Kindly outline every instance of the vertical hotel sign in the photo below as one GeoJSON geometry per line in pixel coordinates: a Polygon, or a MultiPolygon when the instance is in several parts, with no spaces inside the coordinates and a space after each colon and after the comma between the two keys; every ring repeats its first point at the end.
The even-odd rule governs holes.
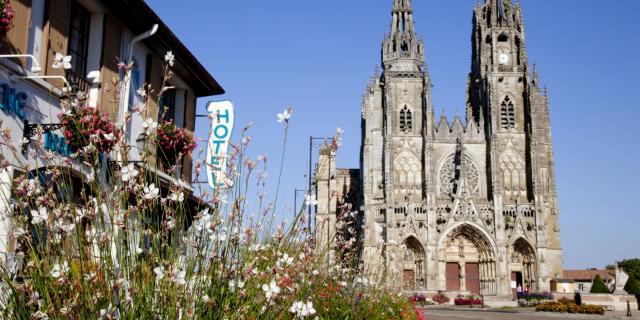
{"type": "Polygon", "coordinates": [[[226,169],[227,153],[234,124],[234,108],[232,102],[228,101],[222,101],[218,102],[210,102],[207,107],[210,117],[212,125],[208,144],[207,159],[207,173],[209,186],[214,189],[224,184],[226,177],[226,169]]]}

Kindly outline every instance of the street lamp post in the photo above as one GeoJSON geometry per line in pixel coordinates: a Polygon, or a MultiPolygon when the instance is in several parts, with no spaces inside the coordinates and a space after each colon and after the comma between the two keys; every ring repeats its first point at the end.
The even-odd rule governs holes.
{"type": "MultiPolygon", "coordinates": [[[[309,152],[308,175],[308,186],[307,190],[310,195],[312,192],[312,184],[313,184],[312,180],[313,174],[312,170],[313,162],[313,153],[314,147],[318,146],[317,142],[319,141],[323,142],[327,141],[327,137],[316,137],[310,136],[309,141],[309,152]]],[[[308,211],[308,229],[311,233],[311,228],[312,206],[308,204],[307,212],[308,211]]]]}

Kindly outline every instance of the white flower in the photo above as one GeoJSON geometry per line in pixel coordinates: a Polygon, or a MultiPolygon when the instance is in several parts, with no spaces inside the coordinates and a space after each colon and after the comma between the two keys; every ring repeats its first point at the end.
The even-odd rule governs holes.
{"type": "Polygon", "coordinates": [[[133,163],[131,163],[121,169],[121,174],[123,182],[127,182],[133,179],[137,176],[139,172],[135,169],[135,167],[133,163]]]}
{"type": "Polygon", "coordinates": [[[115,136],[113,132],[105,135],[103,135],[105,139],[109,141],[113,141],[115,138],[115,136]]]}
{"type": "Polygon", "coordinates": [[[95,179],[95,171],[92,167],[89,172],[85,174],[85,179],[86,183],[92,183],[95,179]]]}
{"type": "Polygon", "coordinates": [[[152,134],[153,130],[157,129],[158,123],[153,120],[152,118],[148,118],[143,122],[142,126],[144,130],[145,135],[149,136],[150,135],[152,134]]]}
{"type": "Polygon", "coordinates": [[[65,261],[61,264],[55,264],[52,268],[51,272],[51,276],[57,279],[58,278],[59,278],[65,274],[69,271],[69,267],[67,262],[65,261]]]}
{"type": "Polygon", "coordinates": [[[138,254],[142,254],[143,252],[143,250],[142,249],[138,247],[137,249],[136,247],[136,253],[138,254]]]}
{"type": "Polygon", "coordinates": [[[147,200],[151,200],[155,199],[159,197],[159,188],[155,187],[155,184],[151,183],[148,187],[145,187],[143,188],[144,194],[143,198],[147,200]]]}
{"type": "Polygon", "coordinates": [[[263,284],[261,289],[265,292],[265,296],[267,300],[271,300],[272,297],[276,295],[280,292],[280,289],[274,279],[268,284],[263,284]]]}
{"type": "Polygon", "coordinates": [[[176,268],[174,268],[172,272],[172,274],[173,282],[179,285],[185,285],[186,283],[185,276],[186,278],[186,271],[184,270],[180,270],[176,268]]]}
{"type": "Polygon", "coordinates": [[[279,124],[280,123],[284,123],[282,122],[288,123],[290,118],[291,118],[293,112],[292,108],[287,108],[289,109],[284,110],[284,112],[277,115],[279,124]]]}
{"type": "Polygon", "coordinates": [[[70,62],[71,62],[72,57],[70,56],[65,56],[62,54],[57,52],[55,55],[55,59],[53,65],[52,63],[52,67],[55,69],[62,69],[60,68],[67,69],[71,69],[72,66],[70,62]]]}
{"type": "Polygon", "coordinates": [[[172,193],[168,198],[170,200],[174,202],[180,202],[184,201],[184,193],[182,192],[177,193],[173,192],[172,193]]]}
{"type": "Polygon", "coordinates": [[[277,263],[276,263],[279,268],[282,265],[291,265],[293,262],[294,258],[289,256],[286,252],[282,257],[278,259],[277,263]]]}
{"type": "Polygon", "coordinates": [[[308,316],[313,316],[316,312],[311,301],[307,301],[307,303],[306,304],[300,301],[295,301],[291,307],[290,307],[289,311],[294,314],[295,317],[304,318],[308,316]]]}
{"type": "Polygon", "coordinates": [[[339,135],[343,134],[344,130],[340,127],[339,126],[336,130],[336,134],[339,135]]]}
{"type": "Polygon", "coordinates": [[[314,206],[318,204],[317,200],[315,195],[314,195],[309,194],[305,195],[305,202],[306,206],[314,206]]]}
{"type": "Polygon", "coordinates": [[[136,91],[139,96],[143,97],[143,98],[147,96],[146,89],[145,91],[144,87],[141,87],[136,91]]]}
{"type": "Polygon", "coordinates": [[[165,61],[169,66],[173,67],[175,62],[175,57],[172,51],[168,51],[165,56],[165,61]]]}
{"type": "Polygon", "coordinates": [[[203,301],[206,303],[210,302],[211,300],[209,296],[205,294],[203,298],[203,301]]]}
{"type": "Polygon", "coordinates": [[[48,320],[49,318],[47,314],[40,310],[36,312],[31,316],[31,319],[40,320],[48,320]]]}
{"type": "Polygon", "coordinates": [[[154,268],[154,270],[153,270],[156,275],[156,280],[160,280],[163,279],[164,275],[164,268],[163,266],[159,266],[159,267],[154,268]]]}
{"type": "Polygon", "coordinates": [[[229,283],[229,288],[231,292],[235,292],[236,289],[242,289],[244,286],[245,282],[241,280],[230,280],[229,283]]]}
{"type": "Polygon", "coordinates": [[[32,222],[35,224],[39,224],[48,220],[48,211],[46,207],[40,207],[38,211],[34,210],[31,210],[32,222]]]}
{"type": "Polygon", "coordinates": [[[212,241],[218,241],[222,242],[226,241],[227,237],[226,231],[224,230],[220,230],[220,231],[216,233],[212,233],[209,237],[212,241]]]}

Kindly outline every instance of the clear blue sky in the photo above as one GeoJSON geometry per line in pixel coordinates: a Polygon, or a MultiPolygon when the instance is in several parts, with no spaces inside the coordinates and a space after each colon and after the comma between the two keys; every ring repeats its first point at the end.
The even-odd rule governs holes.
{"type": "MultiPolygon", "coordinates": [[[[309,136],[332,135],[338,126],[345,129],[344,148],[339,152],[338,165],[342,167],[357,167],[360,137],[360,98],[379,58],[382,35],[389,30],[391,0],[333,0],[311,1],[287,0],[262,1],[234,0],[203,0],[177,1],[146,0],[202,62],[227,91],[226,95],[214,99],[232,99],[237,107],[237,127],[254,121],[252,155],[267,153],[270,157],[269,183],[275,184],[282,136],[282,126],[276,122],[276,114],[290,104],[296,109],[292,119],[281,201],[292,206],[294,188],[304,188],[309,136]]],[[[640,145],[640,132],[637,128],[640,115],[640,0],[522,0],[526,30],[526,45],[530,62],[538,62],[541,82],[549,87],[561,224],[566,268],[602,267],[616,260],[640,256],[640,170],[638,164],[640,145]]],[[[458,110],[464,115],[466,78],[470,67],[471,13],[476,0],[414,0],[416,28],[425,37],[430,74],[435,85],[432,99],[438,113],[444,108],[450,117],[458,110]]],[[[207,122],[199,120],[198,136],[207,137],[207,122]]],[[[203,113],[207,99],[200,99],[198,113],[203,113]]]]}

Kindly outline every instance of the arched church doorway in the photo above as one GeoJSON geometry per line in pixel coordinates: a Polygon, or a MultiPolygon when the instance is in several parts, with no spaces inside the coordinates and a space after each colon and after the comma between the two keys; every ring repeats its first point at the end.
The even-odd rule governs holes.
{"type": "Polygon", "coordinates": [[[468,224],[464,224],[453,229],[447,236],[440,249],[440,268],[441,274],[445,275],[445,281],[444,286],[447,291],[467,291],[473,294],[494,295],[497,293],[496,275],[496,265],[494,249],[489,240],[485,235],[476,228],[468,224]]]}
{"type": "Polygon", "coordinates": [[[512,286],[516,288],[520,287],[524,291],[532,292],[533,291],[537,291],[537,281],[536,283],[537,268],[535,251],[528,241],[522,238],[520,238],[514,242],[511,248],[510,263],[512,286]]]}
{"type": "Polygon", "coordinates": [[[410,291],[423,290],[425,287],[424,268],[425,262],[425,253],[423,248],[419,241],[414,237],[408,237],[403,243],[401,250],[403,277],[403,289],[406,291],[410,291]]]}

